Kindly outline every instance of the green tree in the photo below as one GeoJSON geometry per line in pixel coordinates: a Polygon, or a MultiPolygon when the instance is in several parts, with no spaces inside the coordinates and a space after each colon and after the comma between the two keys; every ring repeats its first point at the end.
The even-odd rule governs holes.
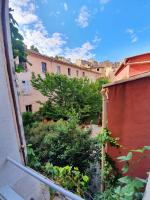
{"type": "MultiPolygon", "coordinates": [[[[97,119],[101,112],[102,103],[101,102],[102,100],[100,92],[101,86],[101,80],[99,80],[95,83],[92,83],[87,79],[68,78],[67,76],[63,75],[46,74],[45,78],[42,78],[40,75],[36,76],[33,73],[32,77],[32,81],[31,81],[34,88],[40,91],[44,96],[48,97],[48,101],[42,106],[39,112],[45,118],[57,120],[61,118],[64,119],[68,119],[71,114],[71,113],[75,111],[78,115],[80,120],[80,122],[86,122],[92,120],[97,119]]],[[[103,79],[102,84],[104,81],[103,79]]]]}
{"type": "Polygon", "coordinates": [[[12,46],[13,54],[14,59],[18,57],[19,61],[19,65],[16,65],[15,63],[15,68],[16,72],[20,72],[24,70],[25,68],[25,63],[27,62],[31,65],[32,64],[27,61],[27,55],[26,47],[24,43],[24,39],[22,35],[19,32],[18,25],[16,21],[13,17],[12,12],[13,11],[10,7],[9,12],[9,18],[11,37],[12,46]]]}
{"type": "Polygon", "coordinates": [[[37,47],[33,45],[31,45],[30,48],[32,50],[39,53],[39,51],[37,47]]]}

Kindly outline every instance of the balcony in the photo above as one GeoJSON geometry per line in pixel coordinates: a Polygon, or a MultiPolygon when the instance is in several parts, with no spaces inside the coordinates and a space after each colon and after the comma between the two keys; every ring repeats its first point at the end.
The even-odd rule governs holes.
{"type": "MultiPolygon", "coordinates": [[[[54,190],[59,194],[61,194],[62,199],[80,200],[84,200],[81,197],[67,190],[56,184],[52,181],[46,177],[42,175],[34,170],[19,163],[12,159],[13,158],[7,157],[6,162],[11,165],[14,165],[15,167],[33,177],[45,185],[54,190]]],[[[23,198],[16,193],[8,185],[3,187],[0,190],[0,199],[3,200],[12,200],[13,197],[13,200],[23,200],[23,198]]],[[[26,186],[21,186],[24,187],[26,186]]]]}

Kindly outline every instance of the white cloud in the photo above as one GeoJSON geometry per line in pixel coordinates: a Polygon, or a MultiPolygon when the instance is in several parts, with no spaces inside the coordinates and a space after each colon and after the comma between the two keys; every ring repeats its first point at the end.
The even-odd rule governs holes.
{"type": "Polygon", "coordinates": [[[28,48],[32,45],[35,45],[40,51],[42,53],[52,56],[54,56],[58,54],[62,54],[63,52],[62,50],[64,45],[66,41],[61,33],[54,33],[51,35],[49,35],[41,20],[38,17],[35,12],[35,7],[32,0],[24,0],[20,1],[16,0],[10,0],[10,7],[12,7],[15,11],[13,14],[14,18],[15,18],[19,25],[19,29],[24,37],[24,41],[28,48]]]}
{"type": "Polygon", "coordinates": [[[129,27],[126,31],[128,32],[126,33],[133,34],[134,34],[134,30],[130,28],[129,27]]]}
{"type": "Polygon", "coordinates": [[[35,7],[33,3],[34,0],[24,0],[20,1],[16,0],[10,0],[10,4],[11,6],[15,11],[13,14],[15,19],[18,21],[19,25],[19,29],[24,38],[24,41],[28,48],[32,45],[35,45],[40,51],[42,53],[49,56],[61,55],[64,56],[71,58],[72,62],[79,58],[82,59],[88,59],[95,56],[92,52],[95,48],[94,44],[96,44],[93,42],[98,42],[99,38],[95,37],[91,44],[89,41],[82,44],[78,47],[72,48],[67,47],[67,37],[60,33],[56,32],[50,35],[48,33],[42,22],[36,14],[35,9],[35,7]],[[35,16],[31,18],[30,17],[30,16],[35,16]]]}
{"type": "Polygon", "coordinates": [[[87,7],[86,6],[82,6],[81,8],[78,16],[75,20],[80,27],[83,28],[87,27],[89,23],[88,21],[90,16],[90,14],[87,7]]]}
{"type": "Polygon", "coordinates": [[[60,11],[56,11],[56,15],[60,15],[60,11]]]}
{"type": "Polygon", "coordinates": [[[101,4],[100,9],[100,11],[103,12],[105,8],[105,5],[109,3],[111,1],[109,0],[100,0],[100,6],[101,4]]]}
{"type": "Polygon", "coordinates": [[[66,41],[62,39],[62,35],[59,33],[53,33],[51,37],[50,37],[46,34],[43,33],[39,30],[35,29],[33,30],[29,29],[25,29],[23,32],[23,33],[25,40],[24,40],[28,47],[32,46],[30,45],[35,45],[40,51],[41,53],[52,56],[59,55],[63,53],[63,46],[66,42],[66,41]]]}
{"type": "Polygon", "coordinates": [[[67,11],[68,11],[68,7],[67,3],[64,3],[64,10],[67,11]]]}
{"type": "Polygon", "coordinates": [[[131,43],[136,43],[138,40],[138,38],[134,30],[134,29],[129,28],[125,31],[129,34],[131,41],[131,43]]]}
{"type": "Polygon", "coordinates": [[[131,41],[133,43],[137,42],[138,40],[139,39],[135,36],[134,36],[131,41]]]}
{"type": "Polygon", "coordinates": [[[35,13],[35,6],[32,1],[28,0],[24,0],[20,1],[16,0],[10,0],[10,4],[9,7],[12,7],[10,8],[15,9],[15,12],[13,12],[13,15],[17,22],[21,25],[28,24],[38,21],[38,18],[36,14],[35,13]]]}
{"type": "Polygon", "coordinates": [[[93,40],[93,43],[99,43],[102,39],[98,36],[96,34],[93,40]]]}
{"type": "Polygon", "coordinates": [[[68,48],[65,49],[65,55],[67,58],[71,58],[72,61],[75,62],[75,60],[79,59],[83,59],[86,60],[90,58],[94,57],[94,53],[93,55],[91,52],[94,48],[94,46],[89,42],[87,42],[83,44],[82,45],[81,47],[77,47],[72,49],[68,48]]]}

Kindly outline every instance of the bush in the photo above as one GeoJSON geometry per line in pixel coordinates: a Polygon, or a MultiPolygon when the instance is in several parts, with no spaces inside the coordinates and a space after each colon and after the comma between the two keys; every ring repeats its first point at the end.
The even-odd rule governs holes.
{"type": "Polygon", "coordinates": [[[75,167],[78,167],[81,172],[84,172],[88,167],[89,169],[90,162],[92,162],[98,152],[96,144],[96,141],[90,137],[90,130],[83,130],[78,126],[76,125],[77,121],[74,117],[68,121],[59,120],[58,122],[49,122],[45,124],[41,122],[39,123],[33,124],[31,129],[26,134],[27,142],[28,144],[32,144],[35,154],[38,159],[40,163],[44,163],[49,162],[53,164],[53,165],[62,166],[62,167],[67,165],[75,167]]]}
{"type": "Polygon", "coordinates": [[[52,164],[48,163],[47,162],[44,168],[45,173],[46,171],[47,176],[51,178],[53,180],[58,184],[72,192],[74,192],[79,195],[83,197],[85,192],[86,191],[88,187],[89,177],[81,173],[80,172],[78,168],[76,167],[64,166],[66,167],[53,166],[52,164]]]}

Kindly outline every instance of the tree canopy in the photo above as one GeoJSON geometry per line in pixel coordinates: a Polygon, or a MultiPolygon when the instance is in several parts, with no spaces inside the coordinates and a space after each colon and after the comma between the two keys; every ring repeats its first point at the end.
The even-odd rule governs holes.
{"type": "Polygon", "coordinates": [[[39,112],[43,116],[50,119],[57,120],[62,118],[63,119],[68,119],[72,112],[76,112],[78,115],[81,122],[86,122],[92,120],[99,118],[98,117],[101,113],[101,102],[102,100],[100,92],[103,83],[108,81],[104,80],[98,80],[94,83],[92,83],[87,79],[68,78],[67,76],[63,75],[59,75],[49,74],[47,73],[44,79],[39,74],[38,76],[32,75],[32,81],[31,81],[34,88],[40,91],[44,96],[48,97],[48,99],[46,103],[44,103],[39,112]]]}
{"type": "Polygon", "coordinates": [[[12,12],[13,11],[10,7],[9,12],[10,28],[11,35],[12,47],[13,51],[13,55],[14,59],[18,57],[19,61],[19,65],[17,66],[15,66],[16,71],[19,72],[23,70],[24,70],[24,68],[23,63],[27,62],[27,53],[26,48],[24,43],[24,39],[22,35],[19,32],[18,25],[16,21],[13,17],[12,12]]]}
{"type": "Polygon", "coordinates": [[[30,48],[32,50],[39,53],[39,51],[37,47],[33,45],[31,45],[30,48]]]}

